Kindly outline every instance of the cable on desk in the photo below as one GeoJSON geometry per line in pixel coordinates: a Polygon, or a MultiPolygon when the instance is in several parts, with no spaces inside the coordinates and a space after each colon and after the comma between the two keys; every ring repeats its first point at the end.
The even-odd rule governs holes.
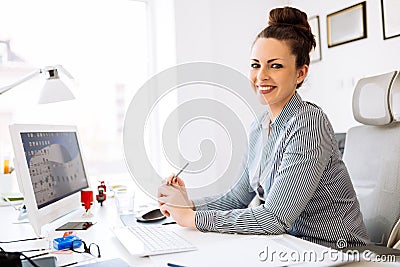
{"type": "Polygon", "coordinates": [[[25,241],[35,240],[44,239],[44,237],[37,237],[35,238],[20,239],[18,240],[4,241],[0,241],[1,244],[11,243],[25,241]]]}

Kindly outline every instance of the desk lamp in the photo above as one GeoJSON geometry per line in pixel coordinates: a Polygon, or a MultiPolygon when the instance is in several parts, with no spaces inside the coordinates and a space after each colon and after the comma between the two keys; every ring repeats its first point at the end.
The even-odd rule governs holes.
{"type": "Polygon", "coordinates": [[[43,87],[40,95],[38,103],[41,104],[45,104],[50,103],[71,100],[75,98],[69,88],[60,80],[59,75],[59,71],[62,71],[65,75],[71,79],[73,79],[72,75],[60,65],[56,65],[54,66],[48,66],[41,69],[36,70],[17,81],[7,86],[0,88],[0,95],[6,92],[22,83],[42,74],[46,77],[46,82],[43,87]]]}

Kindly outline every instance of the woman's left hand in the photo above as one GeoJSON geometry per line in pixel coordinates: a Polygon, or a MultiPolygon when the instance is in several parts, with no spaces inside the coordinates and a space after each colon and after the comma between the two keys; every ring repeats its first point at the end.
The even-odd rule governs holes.
{"type": "Polygon", "coordinates": [[[189,208],[179,207],[172,205],[168,204],[165,204],[161,205],[160,210],[163,212],[168,212],[176,222],[179,225],[185,227],[196,228],[195,221],[195,214],[196,212],[189,208]]]}

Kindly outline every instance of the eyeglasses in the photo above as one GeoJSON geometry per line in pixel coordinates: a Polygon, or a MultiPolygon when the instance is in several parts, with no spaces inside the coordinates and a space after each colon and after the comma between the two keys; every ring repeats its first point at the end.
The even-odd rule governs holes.
{"type": "Polygon", "coordinates": [[[71,250],[78,253],[88,253],[94,256],[99,258],[101,257],[100,250],[99,246],[98,245],[94,243],[90,243],[89,246],[82,240],[74,240],[71,245],[71,250]],[[83,247],[82,245],[83,243],[83,247]]]}

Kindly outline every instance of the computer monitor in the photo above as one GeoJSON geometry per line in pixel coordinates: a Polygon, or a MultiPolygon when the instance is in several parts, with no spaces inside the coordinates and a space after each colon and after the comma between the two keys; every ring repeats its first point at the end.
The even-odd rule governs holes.
{"type": "Polygon", "coordinates": [[[15,124],[10,126],[10,131],[15,157],[14,161],[18,183],[21,193],[23,194],[29,220],[36,234],[40,236],[42,227],[67,214],[81,207],[80,198],[80,191],[89,187],[79,146],[77,129],[75,126],[59,125],[39,125],[15,124]]]}

